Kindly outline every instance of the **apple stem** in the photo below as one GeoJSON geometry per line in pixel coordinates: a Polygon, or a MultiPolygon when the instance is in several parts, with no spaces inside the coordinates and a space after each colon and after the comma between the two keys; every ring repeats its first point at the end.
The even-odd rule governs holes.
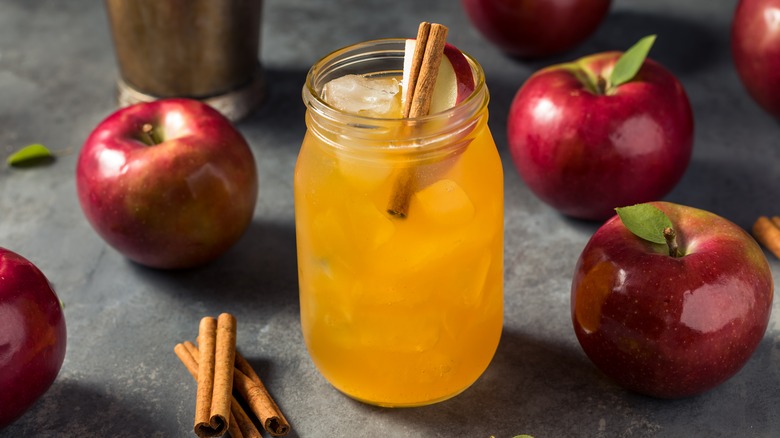
{"type": "Polygon", "coordinates": [[[678,244],[676,238],[676,233],[674,229],[670,227],[666,227],[663,231],[664,239],[665,237],[669,250],[669,256],[677,258],[682,256],[682,255],[679,249],[678,244]]]}
{"type": "Polygon", "coordinates": [[[608,86],[607,81],[603,76],[598,76],[596,85],[596,89],[597,95],[605,95],[607,91],[608,86]]]}
{"type": "Polygon", "coordinates": [[[154,135],[153,126],[149,123],[145,123],[142,127],[142,135],[144,142],[151,146],[156,145],[160,143],[159,139],[154,135]]]}

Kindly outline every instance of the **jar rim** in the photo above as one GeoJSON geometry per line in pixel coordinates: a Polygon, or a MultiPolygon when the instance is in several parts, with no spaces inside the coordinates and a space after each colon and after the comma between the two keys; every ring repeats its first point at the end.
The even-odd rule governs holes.
{"type": "Polygon", "coordinates": [[[367,126],[391,124],[403,124],[416,125],[439,119],[467,119],[472,116],[487,105],[489,98],[485,81],[484,71],[476,59],[466,52],[461,51],[468,62],[474,75],[475,85],[474,90],[460,102],[451,107],[439,112],[412,118],[399,118],[375,117],[350,113],[339,109],[327,103],[321,96],[321,88],[325,81],[321,85],[319,79],[335,69],[358,62],[363,58],[370,59],[370,55],[395,54],[403,60],[405,42],[408,38],[384,38],[365,41],[337,49],[322,57],[309,69],[303,89],[303,100],[308,109],[331,120],[337,119],[355,126],[367,126]],[[378,49],[366,53],[361,56],[360,51],[373,48],[378,49]],[[381,50],[382,46],[387,49],[381,50]]]}

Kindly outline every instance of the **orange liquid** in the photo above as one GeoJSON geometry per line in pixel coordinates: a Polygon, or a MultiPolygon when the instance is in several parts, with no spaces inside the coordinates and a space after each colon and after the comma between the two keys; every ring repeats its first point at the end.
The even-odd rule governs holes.
{"type": "Polygon", "coordinates": [[[503,324],[503,179],[500,160],[486,123],[482,123],[464,152],[418,168],[422,182],[410,200],[408,217],[401,219],[386,213],[402,163],[390,160],[360,160],[341,154],[309,131],[304,139],[295,170],[295,200],[302,332],[311,358],[325,378],[342,392],[361,401],[384,406],[419,406],[450,398],[468,387],[485,371],[497,347],[503,324]]]}

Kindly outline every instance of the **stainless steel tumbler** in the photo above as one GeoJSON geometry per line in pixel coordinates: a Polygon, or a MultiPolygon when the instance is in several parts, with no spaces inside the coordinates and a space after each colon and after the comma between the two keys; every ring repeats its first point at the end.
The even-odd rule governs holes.
{"type": "Polygon", "coordinates": [[[263,72],[259,60],[260,34],[262,18],[262,0],[105,0],[120,74],[117,82],[119,106],[166,97],[187,97],[202,100],[220,111],[233,121],[245,116],[261,102],[264,92],[263,72]]]}

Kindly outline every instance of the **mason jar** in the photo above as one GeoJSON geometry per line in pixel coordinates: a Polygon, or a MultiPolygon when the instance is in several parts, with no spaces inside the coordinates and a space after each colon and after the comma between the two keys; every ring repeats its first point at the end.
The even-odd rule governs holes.
{"type": "Polygon", "coordinates": [[[487,124],[489,95],[482,68],[472,57],[466,55],[475,80],[475,90],[457,105],[441,112],[418,118],[379,118],[347,113],[329,105],[321,96],[324,83],[349,73],[371,78],[401,78],[404,54],[404,39],[386,39],[355,44],[325,56],[310,69],[303,90],[307,129],[295,168],[295,211],[302,333],[311,358],[322,375],[336,388],[351,397],[370,404],[393,407],[426,405],[448,399],[465,390],[485,371],[496,350],[503,326],[503,176],[500,158],[487,124]]]}

